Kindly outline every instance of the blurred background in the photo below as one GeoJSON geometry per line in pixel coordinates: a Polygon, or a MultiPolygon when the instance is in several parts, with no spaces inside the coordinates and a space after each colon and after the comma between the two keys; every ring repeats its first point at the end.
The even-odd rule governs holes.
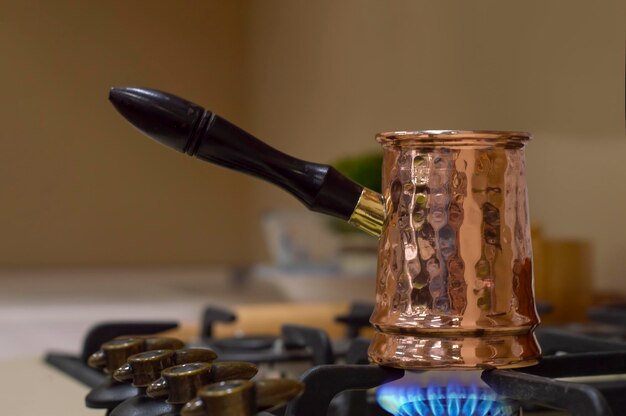
{"type": "Polygon", "coordinates": [[[110,86],[142,86],[166,90],[201,104],[285,152],[304,159],[332,164],[376,151],[375,132],[393,130],[440,129],[524,130],[534,133],[527,156],[538,297],[562,306],[551,319],[562,320],[584,316],[585,305],[626,296],[626,220],[624,104],[624,4],[618,1],[435,2],[417,1],[200,1],[16,2],[0,0],[0,56],[2,149],[0,153],[0,326],[12,335],[1,340],[0,355],[32,354],[46,348],[77,345],[86,328],[98,320],[151,317],[195,321],[203,305],[215,302],[228,305],[311,303],[323,314],[334,314],[337,305],[360,299],[373,301],[372,242],[345,236],[272,185],[175,153],[141,136],[119,116],[106,99],[110,86]]]}

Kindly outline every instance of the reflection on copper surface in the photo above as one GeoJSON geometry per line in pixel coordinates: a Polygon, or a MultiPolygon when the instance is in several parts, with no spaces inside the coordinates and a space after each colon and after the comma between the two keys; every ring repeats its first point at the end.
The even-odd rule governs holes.
{"type": "Polygon", "coordinates": [[[449,366],[464,368],[511,367],[534,364],[541,352],[531,331],[539,322],[535,309],[532,286],[532,258],[527,203],[523,144],[493,141],[465,143],[457,137],[452,143],[418,143],[396,145],[388,140],[384,144],[383,189],[387,216],[380,240],[375,312],[370,320],[378,331],[370,349],[370,359],[377,363],[406,368],[449,366]]]}

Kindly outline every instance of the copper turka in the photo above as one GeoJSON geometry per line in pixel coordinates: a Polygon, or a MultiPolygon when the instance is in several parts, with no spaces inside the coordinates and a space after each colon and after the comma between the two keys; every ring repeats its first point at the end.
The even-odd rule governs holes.
{"type": "Polygon", "coordinates": [[[529,138],[527,133],[452,131],[381,133],[376,137],[383,147],[383,196],[385,216],[379,246],[375,310],[370,321],[377,330],[369,350],[370,361],[383,365],[405,368],[512,368],[536,364],[541,351],[533,332],[539,321],[534,302],[531,246],[525,171],[524,147],[529,138]]]}
{"type": "Polygon", "coordinates": [[[278,151],[214,113],[181,98],[161,91],[130,87],[112,88],[108,97],[119,112],[138,129],[158,142],[193,157],[255,176],[280,186],[312,210],[340,218],[373,235],[380,236],[375,311],[370,320],[377,331],[369,351],[370,359],[375,363],[404,368],[462,368],[520,367],[536,363],[541,353],[532,331],[539,321],[534,305],[532,281],[532,260],[525,173],[524,147],[530,136],[525,133],[482,131],[429,131],[382,133],[376,136],[384,151],[383,196],[350,180],[331,166],[298,159],[278,151]]]}

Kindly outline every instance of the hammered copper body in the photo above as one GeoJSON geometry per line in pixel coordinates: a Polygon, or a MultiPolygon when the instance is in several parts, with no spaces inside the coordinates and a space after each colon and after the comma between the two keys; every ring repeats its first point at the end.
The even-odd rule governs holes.
{"type": "Polygon", "coordinates": [[[458,368],[462,369],[522,367],[535,364],[541,355],[533,330],[539,322],[534,303],[531,242],[525,171],[524,147],[530,135],[524,133],[498,132],[428,131],[424,132],[383,133],[376,137],[384,148],[383,189],[386,216],[379,245],[375,310],[370,321],[377,330],[369,350],[370,360],[377,364],[405,368],[458,368]]]}

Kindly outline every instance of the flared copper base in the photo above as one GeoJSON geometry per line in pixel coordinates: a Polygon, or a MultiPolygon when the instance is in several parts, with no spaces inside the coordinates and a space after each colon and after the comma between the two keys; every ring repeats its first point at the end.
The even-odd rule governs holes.
{"type": "Polygon", "coordinates": [[[536,365],[541,355],[541,350],[533,332],[527,331],[521,334],[484,334],[480,336],[456,336],[449,334],[418,333],[414,334],[396,334],[376,332],[368,351],[369,360],[376,364],[392,367],[415,370],[420,369],[450,369],[469,370],[499,368],[516,368],[536,365]]]}

